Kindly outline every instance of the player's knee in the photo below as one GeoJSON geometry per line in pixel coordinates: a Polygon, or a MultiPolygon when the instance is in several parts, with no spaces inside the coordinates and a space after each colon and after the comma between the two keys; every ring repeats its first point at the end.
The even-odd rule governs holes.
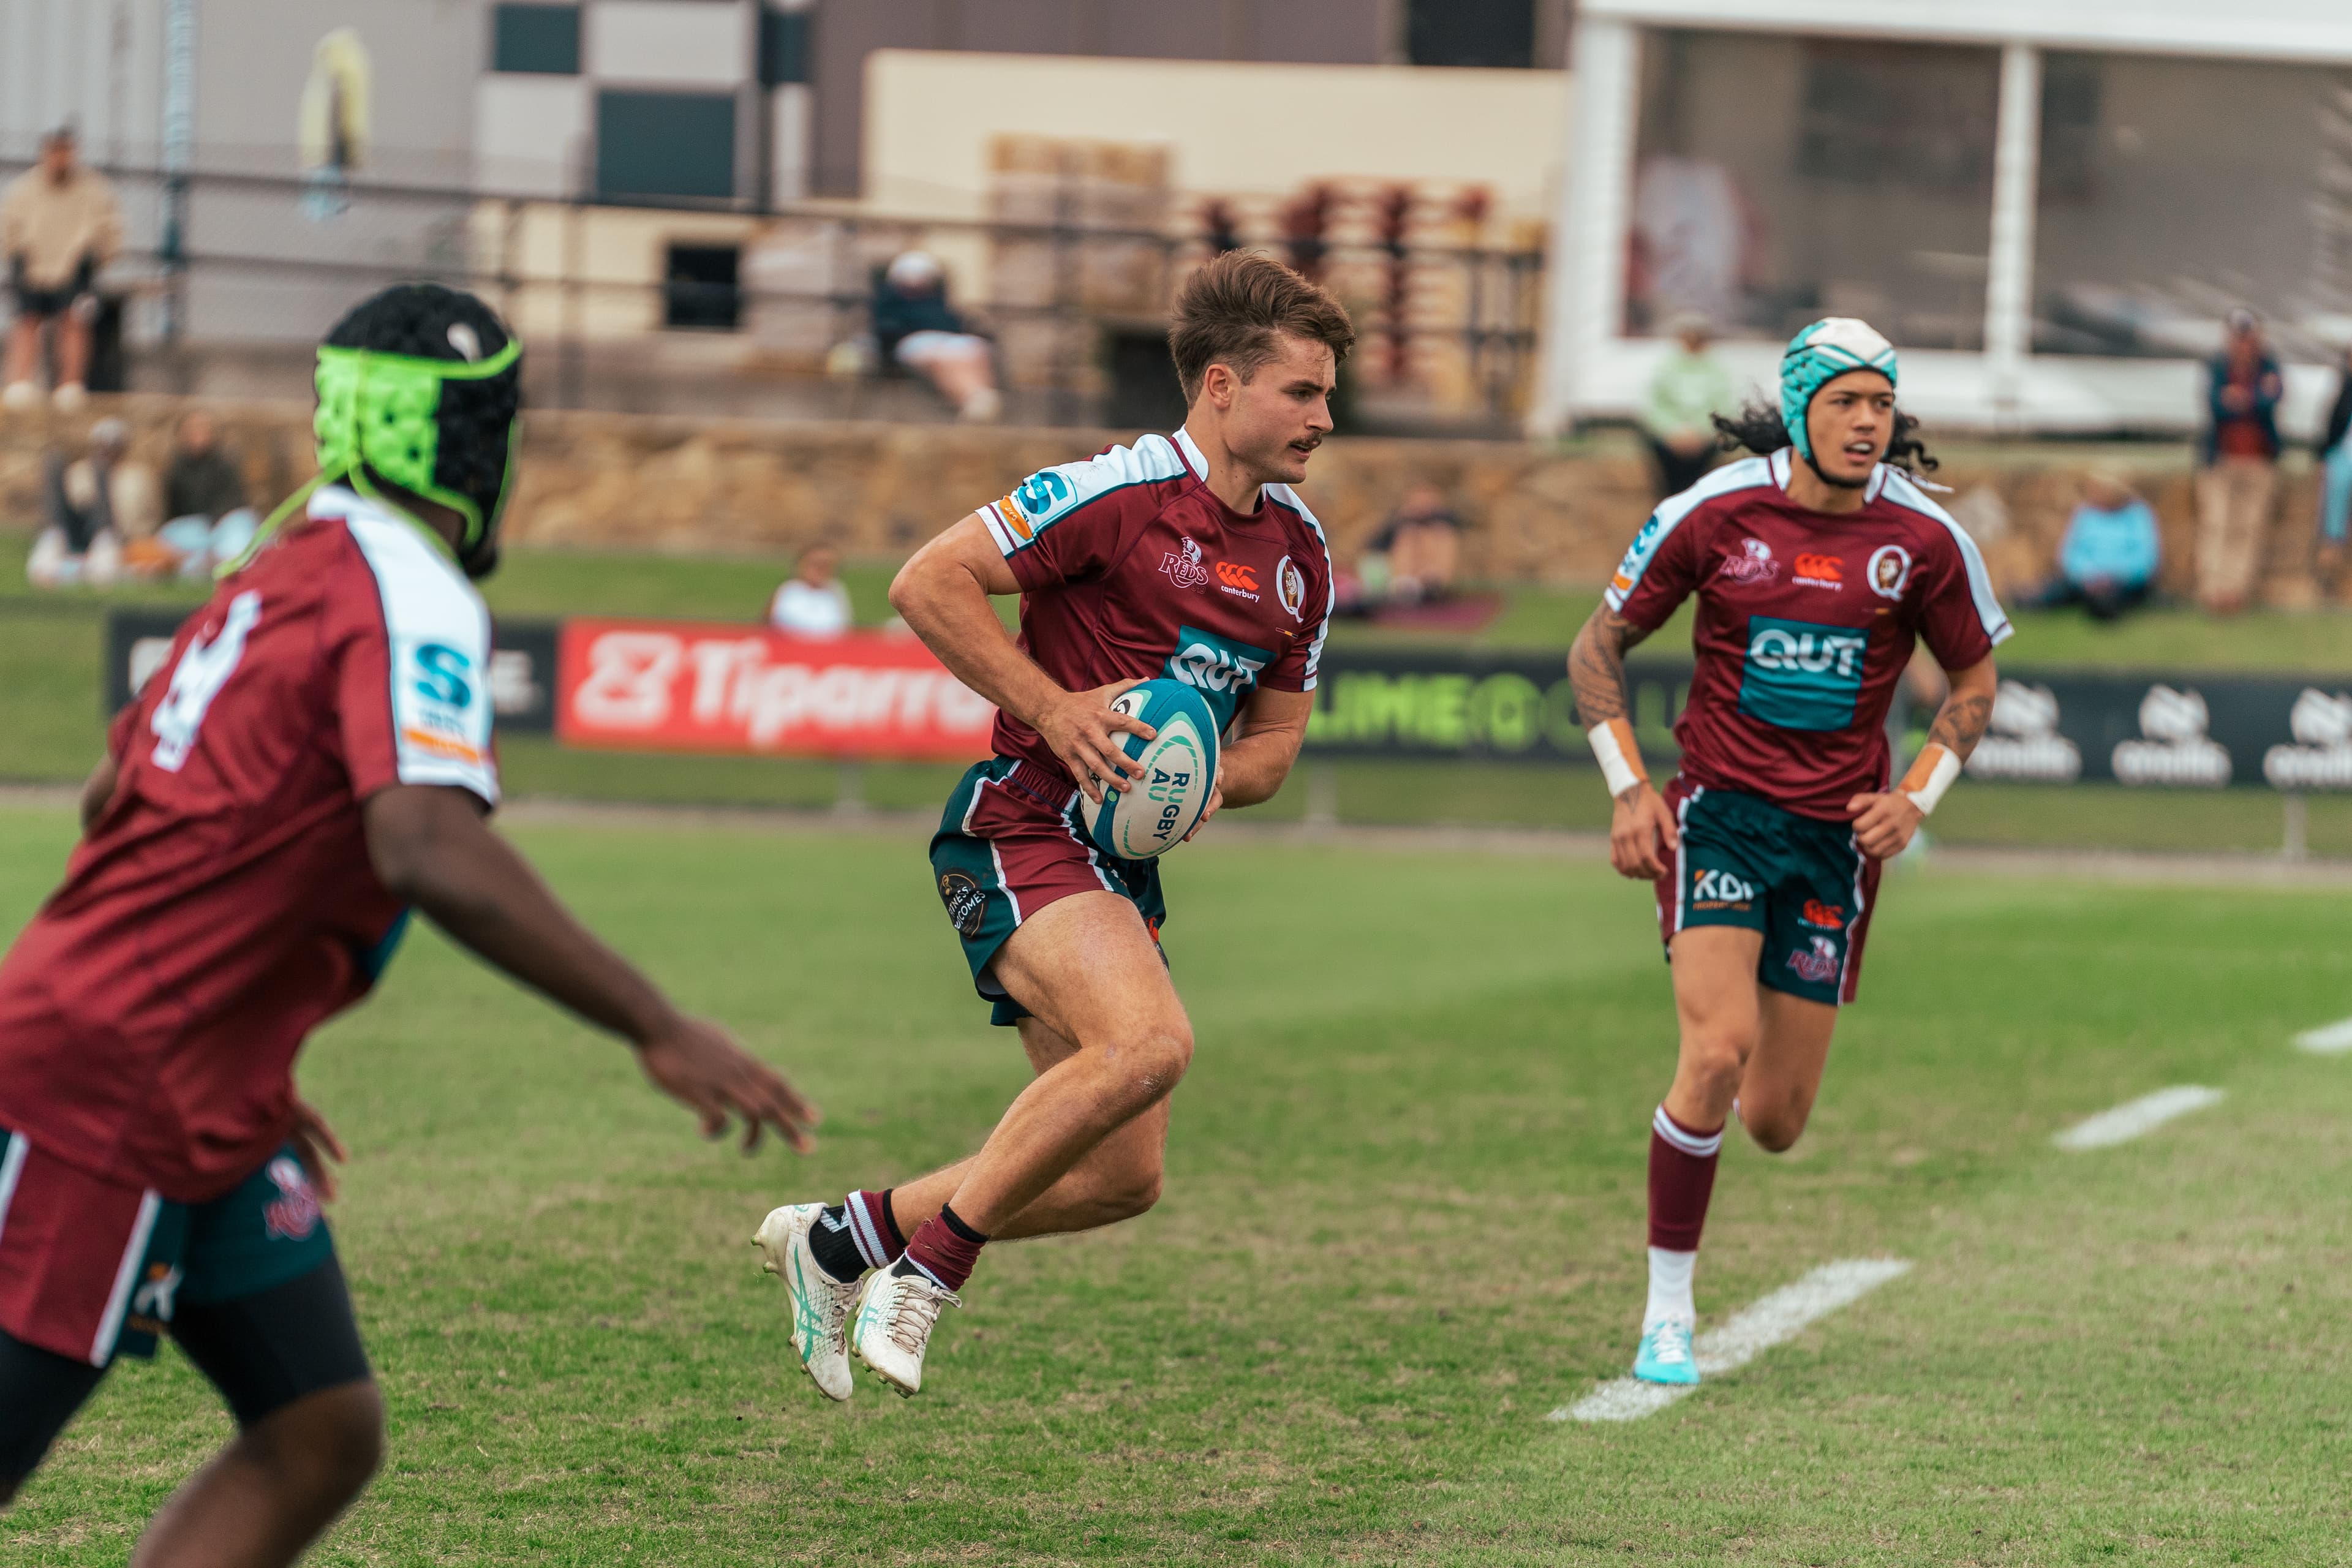
{"type": "Polygon", "coordinates": [[[1697,1031],[1685,1041],[1684,1051],[1685,1073],[1695,1080],[1693,1087],[1704,1089],[1711,1093],[1736,1091],[1755,1043],[1753,1034],[1731,1028],[1697,1031]]]}
{"type": "Polygon", "coordinates": [[[1139,1031],[1110,1051],[1108,1058],[1118,1063],[1123,1078],[1141,1104],[1148,1106],[1169,1094],[1188,1070],[1195,1044],[1190,1027],[1180,1024],[1160,1026],[1139,1031]]]}
{"type": "Polygon", "coordinates": [[[267,1466],[314,1496],[347,1500],[363,1489],[381,1464],[384,1452],[385,1417],[381,1394],[372,1380],[323,1391],[307,1397],[251,1428],[245,1440],[261,1449],[267,1466]]]}
{"type": "Polygon", "coordinates": [[[1786,1152],[1800,1141],[1808,1121],[1809,1107],[1760,1108],[1752,1111],[1742,1106],[1743,1122],[1752,1142],[1766,1152],[1776,1154],[1786,1152]]]}
{"type": "Polygon", "coordinates": [[[1139,1216],[1153,1207],[1160,1197],[1163,1187],[1163,1171],[1156,1160],[1150,1167],[1127,1173],[1100,1194],[1097,1201],[1108,1215],[1108,1223],[1114,1223],[1139,1216]]]}

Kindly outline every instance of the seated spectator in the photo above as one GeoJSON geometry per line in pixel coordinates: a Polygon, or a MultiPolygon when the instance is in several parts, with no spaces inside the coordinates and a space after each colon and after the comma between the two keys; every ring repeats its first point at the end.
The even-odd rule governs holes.
{"type": "Polygon", "coordinates": [[[801,554],[793,575],[779,586],[772,599],[768,619],[775,629],[803,637],[829,638],[840,637],[852,627],[852,606],[846,588],[838,578],[839,555],[832,546],[821,543],[811,546],[801,554]]]}
{"type": "Polygon", "coordinates": [[[47,519],[26,564],[31,585],[47,588],[81,583],[103,587],[123,574],[126,542],[150,541],[155,527],[155,483],[146,468],[127,458],[129,431],[121,419],[100,420],[89,431],[88,454],[71,461],[56,452],[47,459],[45,491],[47,519]]]}
{"type": "Polygon", "coordinates": [[[2352,348],[2347,348],[2340,369],[2337,393],[2319,448],[2322,465],[2321,508],[2316,570],[2325,592],[2335,594],[2345,563],[2347,527],[2352,525],[2352,348]]]}
{"type": "Polygon", "coordinates": [[[240,554],[251,542],[260,519],[247,504],[244,477],[236,462],[219,445],[216,424],[209,414],[197,409],[184,416],[178,426],[175,448],[163,479],[164,513],[171,519],[157,531],[157,540],[173,553],[170,566],[186,580],[201,580],[221,563],[240,554]]]}
{"type": "Polygon", "coordinates": [[[1438,486],[1422,482],[1410,488],[1389,521],[1368,542],[1356,571],[1358,607],[1368,611],[1385,604],[1413,604],[1444,598],[1453,591],[1458,574],[1461,549],[1461,525],[1438,486]]]}
{"type": "Polygon", "coordinates": [[[1712,466],[1717,448],[1712,416],[1734,410],[1735,394],[1730,374],[1708,350],[1711,324],[1696,314],[1685,314],[1671,323],[1680,345],[1663,362],[1650,382],[1641,415],[1643,436],[1653,453],[1658,500],[1689,489],[1712,466]]]}
{"type": "Polygon", "coordinates": [[[2059,551],[2057,574],[2033,600],[2042,607],[2082,604],[2095,620],[2111,620],[2147,601],[2161,560],[2158,522],[2150,507],[2116,473],[2097,469],[2084,479],[2082,498],[2072,514],[2059,551]]]}
{"type": "Polygon", "coordinates": [[[944,272],[937,259],[922,250],[909,250],[894,259],[886,270],[872,304],[872,326],[880,354],[923,375],[965,421],[992,422],[1002,411],[1002,398],[996,385],[992,349],[989,340],[971,331],[962,317],[948,305],[944,272]]]}
{"type": "Polygon", "coordinates": [[[75,132],[68,128],[52,132],[43,140],[40,162],[0,192],[0,253],[5,255],[16,310],[8,339],[0,406],[19,411],[35,406],[41,397],[35,379],[44,329],[55,326],[56,385],[52,400],[59,411],[71,412],[83,403],[92,322],[98,312],[95,279],[121,246],[121,216],[114,192],[105,178],[78,163],[75,132]]]}

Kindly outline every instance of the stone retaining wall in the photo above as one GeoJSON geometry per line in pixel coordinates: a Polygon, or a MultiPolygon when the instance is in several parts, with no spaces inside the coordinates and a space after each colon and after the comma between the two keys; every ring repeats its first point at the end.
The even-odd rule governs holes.
{"type": "MultiPolygon", "coordinates": [[[[795,425],[551,411],[530,416],[524,474],[509,525],[513,541],[534,546],[789,553],[821,538],[859,555],[901,555],[980,502],[1009,492],[1027,473],[1123,438],[1108,432],[850,423],[795,425]]],[[[1407,485],[1427,479],[1446,490],[1467,522],[1465,569],[1475,578],[1591,584],[1604,579],[1651,501],[1646,462],[1600,441],[1573,451],[1512,443],[1350,438],[1332,440],[1317,457],[1303,494],[1323,521],[1342,562],[1380,524],[1407,485]]],[[[2047,571],[2085,457],[2079,449],[2021,445],[1993,455],[1963,454],[1937,477],[1954,492],[1941,499],[1978,533],[2004,594],[2039,581],[2047,571]]],[[[139,395],[96,399],[92,412],[69,419],[45,414],[0,417],[0,518],[37,517],[42,456],[52,440],[79,441],[91,418],[115,413],[133,426],[135,455],[161,466],[180,401],[139,395]]],[[[280,497],[310,474],[308,409],[287,403],[212,404],[232,448],[244,458],[256,497],[280,497]]],[[[2185,593],[2192,563],[2191,476],[2182,449],[2162,447],[2131,458],[2126,467],[2163,520],[2167,587],[2185,593]]],[[[2265,595],[2273,603],[2306,604],[2316,481],[2305,461],[2290,465],[2265,595]]]]}

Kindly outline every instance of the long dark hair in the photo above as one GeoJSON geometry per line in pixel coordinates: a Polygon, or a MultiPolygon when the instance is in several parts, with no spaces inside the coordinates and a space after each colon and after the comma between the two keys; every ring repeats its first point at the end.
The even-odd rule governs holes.
{"type": "MultiPolygon", "coordinates": [[[[1752,400],[1745,405],[1736,417],[1714,415],[1711,421],[1718,434],[1718,445],[1726,450],[1746,449],[1760,456],[1792,445],[1779,407],[1752,400]]],[[[1897,408],[1894,415],[1892,437],[1883,460],[1916,477],[1934,471],[1940,466],[1918,435],[1919,420],[1897,408]]]]}

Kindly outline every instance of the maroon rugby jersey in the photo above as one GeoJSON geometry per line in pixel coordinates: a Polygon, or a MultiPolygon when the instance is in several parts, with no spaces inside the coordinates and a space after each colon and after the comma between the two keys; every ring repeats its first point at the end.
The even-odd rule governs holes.
{"type": "MultiPolygon", "coordinates": [[[[1181,429],[1173,438],[1150,435],[1084,461],[1042,470],[980,513],[1023,588],[1019,645],[1057,684],[1075,692],[1128,679],[1171,677],[1200,689],[1224,730],[1256,687],[1299,693],[1313,690],[1332,603],[1332,570],[1320,525],[1287,486],[1266,485],[1255,514],[1238,514],[1206,487],[1207,459],[1181,429]]],[[[1068,773],[1033,728],[1000,711],[993,737],[998,754],[1034,763],[1066,781],[1068,773]]]]}
{"type": "Polygon", "coordinates": [[[1885,721],[1895,688],[1919,638],[1947,670],[1975,666],[2011,633],[1973,541],[1902,470],[1881,464],[1869,482],[1865,505],[1854,514],[1828,515],[1802,508],[1787,495],[1791,450],[1718,468],[1691,489],[1662,503],[1635,538],[1605,594],[1608,605],[1642,628],[1656,629],[1691,593],[1700,597],[1693,640],[1696,667],[1686,707],[1675,727],[1685,776],[1704,786],[1757,795],[1798,815],[1843,822],[1853,795],[1887,788],[1891,778],[1885,721]]]}
{"type": "Polygon", "coordinates": [[[181,627],[169,654],[109,734],[119,779],[106,812],[72,855],[65,879],[0,962],[0,1123],[67,1164],[182,1202],[205,1202],[252,1174],[280,1147],[290,1127],[293,1059],[308,1030],[366,994],[397,941],[405,911],[373,874],[363,837],[360,803],[395,782],[457,786],[497,801],[488,680],[490,628],[482,600],[446,553],[415,526],[340,488],[331,488],[181,627]]]}

